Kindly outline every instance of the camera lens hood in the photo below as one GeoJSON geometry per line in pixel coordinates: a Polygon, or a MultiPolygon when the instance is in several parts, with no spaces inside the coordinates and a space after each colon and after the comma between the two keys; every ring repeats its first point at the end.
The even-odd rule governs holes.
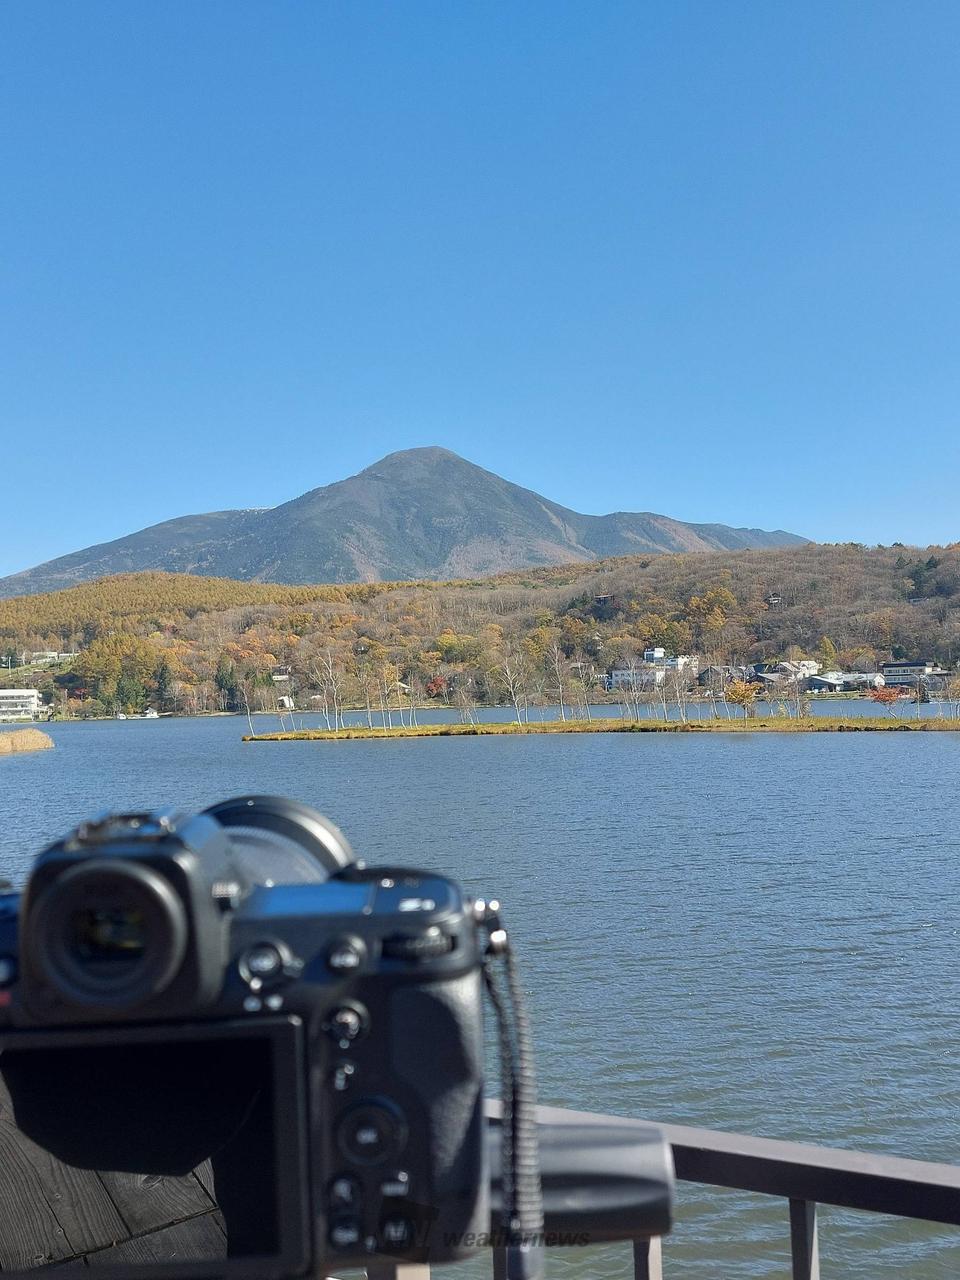
{"type": "Polygon", "coordinates": [[[354,854],[346,838],[338,828],[315,809],[305,804],[284,797],[268,795],[253,795],[232,798],[212,806],[204,811],[227,829],[244,830],[255,829],[264,831],[293,843],[306,853],[329,877],[354,864],[354,854]]]}

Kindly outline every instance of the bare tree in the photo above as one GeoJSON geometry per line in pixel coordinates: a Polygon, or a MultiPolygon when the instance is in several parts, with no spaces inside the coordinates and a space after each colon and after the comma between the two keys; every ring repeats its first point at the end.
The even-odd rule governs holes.
{"type": "Polygon", "coordinates": [[[311,674],[320,691],[324,701],[324,714],[328,729],[330,726],[330,710],[333,714],[333,731],[337,732],[344,727],[343,714],[343,671],[335,660],[332,650],[328,647],[319,657],[317,662],[312,665],[311,674]]]}
{"type": "Polygon", "coordinates": [[[522,649],[509,652],[498,665],[497,673],[503,689],[514,708],[518,724],[522,724],[528,715],[526,683],[527,679],[526,664],[522,649]]]}
{"type": "Polygon", "coordinates": [[[561,720],[566,721],[564,678],[566,662],[566,658],[560,645],[555,641],[548,653],[548,660],[555,683],[561,720]]]}

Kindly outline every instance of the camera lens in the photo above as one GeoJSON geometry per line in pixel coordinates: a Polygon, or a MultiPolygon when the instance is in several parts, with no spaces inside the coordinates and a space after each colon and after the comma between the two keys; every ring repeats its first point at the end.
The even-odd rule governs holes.
{"type": "Polygon", "coordinates": [[[213,806],[205,811],[228,829],[235,858],[255,884],[285,884],[322,881],[342,871],[353,863],[354,855],[344,835],[326,818],[310,806],[278,796],[259,795],[236,797],[213,806]]]}
{"type": "Polygon", "coordinates": [[[49,984],[64,999],[75,1004],[129,1009],[163,992],[178,972],[186,950],[187,924],[182,903],[168,881],[150,867],[128,861],[106,860],[83,863],[66,871],[41,896],[36,905],[28,935],[33,960],[49,984]]]}

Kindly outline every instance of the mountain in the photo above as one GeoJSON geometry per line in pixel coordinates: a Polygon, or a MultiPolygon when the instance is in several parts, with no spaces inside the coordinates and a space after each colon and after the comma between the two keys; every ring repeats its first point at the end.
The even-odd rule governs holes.
{"type": "Polygon", "coordinates": [[[393,453],[353,477],[313,490],[276,508],[217,512],[173,519],[107,543],[96,545],[0,579],[0,597],[46,592],[110,574],[157,570],[278,583],[307,583],[476,577],[528,566],[557,564],[637,553],[653,554],[799,545],[808,541],[791,533],[682,522],[649,512],[591,516],[574,512],[479,467],[440,447],[427,447],[393,453]]]}

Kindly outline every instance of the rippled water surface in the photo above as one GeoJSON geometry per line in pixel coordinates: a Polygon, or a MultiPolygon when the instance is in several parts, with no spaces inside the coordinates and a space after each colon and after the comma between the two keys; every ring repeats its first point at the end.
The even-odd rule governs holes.
{"type": "MultiPolygon", "coordinates": [[[[0,873],[21,882],[34,851],[77,819],[110,806],[203,805],[239,792],[277,791],[317,804],[345,829],[356,849],[375,859],[398,859],[445,869],[477,892],[500,895],[519,943],[538,1036],[540,1096],[547,1103],[954,1162],[960,1157],[960,916],[956,886],[960,836],[960,735],[570,735],[242,745],[239,719],[50,724],[57,751],[0,760],[0,873]]],[[[788,1274],[785,1203],[683,1186],[677,1227],[665,1250],[667,1276],[773,1277],[788,1274]]],[[[960,1276],[960,1232],[826,1210],[820,1223],[823,1278],[905,1276],[922,1280],[960,1276]]],[[[616,1250],[551,1260],[551,1274],[625,1275],[626,1257],[616,1250]]]]}

